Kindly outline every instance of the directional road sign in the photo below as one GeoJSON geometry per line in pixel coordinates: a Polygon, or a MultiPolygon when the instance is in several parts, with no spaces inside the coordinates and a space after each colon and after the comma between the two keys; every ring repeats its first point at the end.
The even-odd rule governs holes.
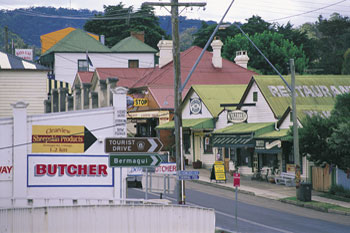
{"type": "Polygon", "coordinates": [[[198,180],[199,178],[199,176],[197,175],[192,175],[194,176],[190,175],[179,175],[178,177],[177,175],[177,180],[198,180]]]}
{"type": "Polygon", "coordinates": [[[199,171],[192,171],[180,170],[182,171],[177,171],[177,179],[180,180],[198,180],[199,178],[199,171]]]}
{"type": "Polygon", "coordinates": [[[193,176],[197,175],[197,176],[199,175],[199,171],[183,170],[178,171],[176,172],[178,176],[182,176],[181,175],[185,176],[185,175],[189,176],[193,176]]]}
{"type": "Polygon", "coordinates": [[[32,152],[35,153],[84,153],[97,139],[85,126],[59,125],[32,125],[32,152]]]}
{"type": "Polygon", "coordinates": [[[130,155],[126,154],[120,155],[114,154],[109,156],[109,166],[112,167],[154,167],[159,165],[162,161],[160,157],[156,154],[141,154],[143,155],[134,154],[130,155]]]}
{"type": "Polygon", "coordinates": [[[140,153],[138,152],[146,153],[159,152],[163,146],[161,142],[158,137],[140,138],[136,137],[132,138],[128,138],[106,138],[105,141],[105,152],[108,153],[124,153],[128,152],[133,153],[140,153]]]}

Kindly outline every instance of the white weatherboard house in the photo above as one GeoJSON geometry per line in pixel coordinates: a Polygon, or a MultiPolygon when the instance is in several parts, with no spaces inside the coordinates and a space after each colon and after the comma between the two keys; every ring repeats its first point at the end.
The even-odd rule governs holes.
{"type": "MultiPolygon", "coordinates": [[[[257,169],[276,167],[286,173],[294,164],[294,158],[291,149],[291,145],[285,138],[289,128],[292,124],[291,117],[291,96],[290,92],[280,77],[274,76],[254,76],[251,80],[241,99],[237,108],[246,114],[246,122],[242,123],[237,123],[229,120],[227,114],[223,113],[219,115],[218,122],[227,122],[227,127],[219,127],[212,133],[212,142],[214,147],[222,148],[229,151],[230,158],[235,164],[239,166],[240,172],[250,174],[257,169]]],[[[350,92],[350,76],[323,75],[325,76],[296,76],[296,90],[297,96],[296,100],[297,108],[298,125],[302,128],[302,123],[306,116],[311,116],[317,114],[325,117],[329,116],[334,105],[336,95],[350,92]]],[[[301,160],[302,168],[302,178],[307,179],[309,176],[308,164],[304,156],[301,160]]],[[[287,82],[290,83],[290,77],[286,77],[287,82]]]]}
{"type": "Polygon", "coordinates": [[[26,101],[29,105],[26,112],[31,115],[44,113],[44,101],[47,97],[47,76],[48,68],[43,66],[20,58],[13,55],[0,52],[0,117],[12,116],[12,109],[11,104],[21,101],[26,101]]]}
{"type": "MultiPolygon", "coordinates": [[[[183,138],[185,156],[189,161],[191,163],[200,159],[205,167],[211,167],[215,162],[218,149],[212,147],[211,138],[211,134],[216,127],[223,127],[222,124],[226,125],[226,122],[218,122],[218,117],[222,112],[226,112],[225,108],[220,106],[220,104],[233,103],[238,103],[242,96],[247,85],[193,85],[185,97],[181,106],[182,112],[183,138]]],[[[157,129],[174,129],[174,122],[172,121],[158,126],[157,129]]]]}
{"type": "Polygon", "coordinates": [[[101,43],[85,32],[79,29],[70,32],[70,33],[42,54],[40,58],[41,63],[51,68],[55,79],[56,80],[68,83],[72,86],[77,72],[84,71],[93,71],[97,68],[106,68],[115,67],[123,68],[134,67],[147,68],[155,66],[154,59],[155,54],[157,51],[136,38],[132,36],[126,38],[115,45],[111,49],[101,43]]]}

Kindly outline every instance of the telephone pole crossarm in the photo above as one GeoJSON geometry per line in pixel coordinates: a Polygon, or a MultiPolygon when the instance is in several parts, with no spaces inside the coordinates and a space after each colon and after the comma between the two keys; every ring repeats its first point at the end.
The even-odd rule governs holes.
{"type": "Polygon", "coordinates": [[[188,2],[190,3],[170,3],[154,2],[145,2],[141,5],[154,6],[175,6],[182,7],[180,6],[189,7],[194,7],[192,6],[198,7],[202,7],[206,6],[206,3],[188,2]]]}

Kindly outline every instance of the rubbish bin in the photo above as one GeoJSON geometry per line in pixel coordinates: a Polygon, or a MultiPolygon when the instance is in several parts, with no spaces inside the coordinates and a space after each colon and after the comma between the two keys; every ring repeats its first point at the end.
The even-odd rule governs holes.
{"type": "Polygon", "coordinates": [[[298,189],[297,190],[297,198],[298,200],[306,202],[311,201],[312,188],[312,184],[310,183],[300,183],[300,185],[298,189]]]}

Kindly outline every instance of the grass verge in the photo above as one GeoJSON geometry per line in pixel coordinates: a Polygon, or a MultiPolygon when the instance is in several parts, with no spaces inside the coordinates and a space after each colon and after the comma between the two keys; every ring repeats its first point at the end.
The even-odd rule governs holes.
{"type": "Polygon", "coordinates": [[[336,195],[334,195],[327,193],[323,193],[319,195],[319,196],[335,200],[346,202],[350,203],[350,199],[348,198],[336,195]]]}
{"type": "Polygon", "coordinates": [[[319,210],[325,212],[333,212],[329,210],[332,210],[344,212],[348,215],[350,215],[350,208],[348,208],[332,204],[328,203],[321,202],[315,201],[305,202],[297,200],[297,198],[295,197],[287,197],[289,198],[284,198],[280,200],[283,202],[289,203],[304,207],[319,210]]]}

